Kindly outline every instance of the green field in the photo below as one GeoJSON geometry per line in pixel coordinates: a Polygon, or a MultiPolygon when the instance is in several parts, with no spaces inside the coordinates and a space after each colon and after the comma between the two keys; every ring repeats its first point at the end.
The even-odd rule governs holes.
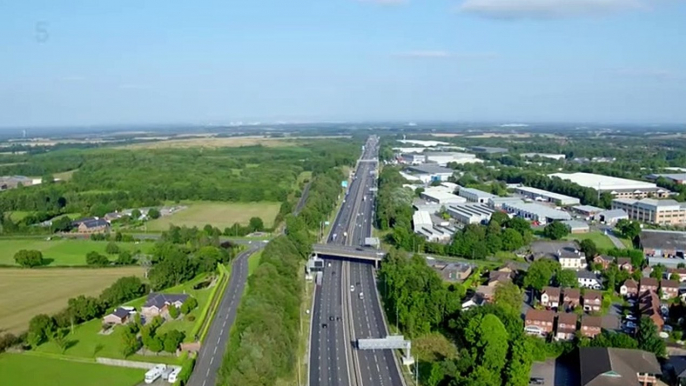
{"type": "Polygon", "coordinates": [[[565,237],[566,240],[579,240],[579,241],[587,239],[593,240],[597,247],[605,250],[614,248],[614,245],[608,236],[607,236],[601,232],[591,232],[587,233],[575,234],[570,234],[565,237]]]}
{"type": "MultiPolygon", "coordinates": [[[[72,239],[57,239],[48,241],[46,238],[30,238],[18,239],[0,239],[0,265],[15,265],[14,256],[16,252],[23,249],[32,250],[38,250],[42,252],[45,259],[49,259],[49,266],[77,266],[86,264],[86,254],[92,251],[96,251],[105,255],[105,250],[108,243],[104,241],[78,240],[72,239]]],[[[118,243],[119,247],[133,252],[137,250],[146,253],[152,249],[154,243],[148,242],[139,242],[138,244],[134,243],[118,243]]],[[[108,255],[112,260],[116,259],[116,255],[108,255]]]]}
{"type": "Polygon", "coordinates": [[[272,227],[275,218],[279,211],[281,203],[275,202],[237,203],[203,202],[192,202],[187,204],[182,202],[181,205],[188,205],[188,207],[169,216],[165,216],[147,223],[147,230],[152,231],[164,231],[168,229],[170,224],[181,226],[196,227],[201,228],[208,224],[216,227],[223,231],[224,229],[232,226],[236,223],[243,225],[247,225],[251,217],[259,217],[263,220],[265,227],[272,227]]]}
{"type": "MultiPolygon", "coordinates": [[[[52,341],[43,344],[36,349],[37,352],[56,354],[63,354],[75,357],[89,358],[104,357],[121,359],[125,358],[121,352],[121,336],[123,329],[116,326],[113,332],[109,335],[98,334],[102,327],[101,319],[95,319],[75,327],[73,334],[67,335],[67,340],[72,342],[70,347],[63,353],[59,347],[52,341]]],[[[212,288],[205,288],[197,290],[193,289],[194,285],[204,280],[207,276],[202,275],[179,286],[164,290],[163,293],[187,293],[198,300],[198,307],[189,314],[195,316],[195,321],[189,321],[184,318],[173,321],[166,322],[159,328],[158,333],[163,333],[168,330],[175,329],[185,332],[187,336],[186,341],[190,341],[193,337],[189,336],[195,324],[200,322],[198,317],[209,297],[212,288]]],[[[128,359],[156,362],[177,363],[178,357],[157,356],[140,356],[134,355],[128,359]]],[[[145,303],[145,298],[140,298],[126,304],[139,309],[145,303]]]]}
{"type": "Polygon", "coordinates": [[[77,268],[33,269],[7,268],[0,269],[0,324],[0,331],[4,330],[15,333],[19,333],[27,329],[29,320],[34,316],[41,313],[48,314],[56,313],[67,306],[67,299],[81,295],[97,296],[106,288],[122,276],[143,276],[143,269],[139,267],[118,267],[97,269],[77,268]]]}
{"type": "Polygon", "coordinates": [[[20,354],[12,354],[6,353],[0,355],[0,377],[2,385],[13,386],[37,386],[41,385],[60,386],[90,386],[96,384],[100,386],[134,386],[142,381],[146,370],[107,366],[94,363],[83,363],[51,358],[20,354]]]}

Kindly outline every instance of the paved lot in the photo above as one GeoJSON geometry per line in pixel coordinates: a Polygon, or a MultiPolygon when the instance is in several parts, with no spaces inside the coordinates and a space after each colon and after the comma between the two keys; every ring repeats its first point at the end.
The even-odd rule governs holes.
{"type": "Polygon", "coordinates": [[[530,377],[540,377],[544,379],[544,382],[543,386],[576,386],[579,384],[578,375],[558,359],[550,359],[544,362],[537,362],[533,363],[530,377]]]}

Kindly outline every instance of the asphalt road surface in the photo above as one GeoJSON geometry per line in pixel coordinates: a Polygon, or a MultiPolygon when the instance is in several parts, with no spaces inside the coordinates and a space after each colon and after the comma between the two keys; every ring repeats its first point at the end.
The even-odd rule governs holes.
{"type": "Polygon", "coordinates": [[[221,365],[226,348],[230,330],[236,317],[236,311],[239,306],[248,274],[248,257],[267,244],[259,242],[253,242],[249,249],[239,254],[233,263],[229,283],[222,296],[220,305],[215,315],[199,354],[193,373],[187,385],[192,386],[212,386],[216,384],[218,370],[221,365]]]}

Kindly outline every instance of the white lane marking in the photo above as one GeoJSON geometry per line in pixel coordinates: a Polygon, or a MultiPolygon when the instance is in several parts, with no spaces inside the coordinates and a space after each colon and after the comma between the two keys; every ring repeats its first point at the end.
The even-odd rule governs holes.
{"type": "Polygon", "coordinates": [[[217,350],[217,345],[216,347],[215,345],[213,354],[216,354],[217,350]]]}
{"type": "Polygon", "coordinates": [[[210,361],[210,365],[212,365],[214,358],[213,356],[210,361]]]}

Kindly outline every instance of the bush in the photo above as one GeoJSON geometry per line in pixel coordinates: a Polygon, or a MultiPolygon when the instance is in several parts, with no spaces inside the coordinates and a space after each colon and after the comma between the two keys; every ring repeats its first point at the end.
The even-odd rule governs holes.
{"type": "MultiPolygon", "coordinates": [[[[118,245],[114,242],[109,242],[106,247],[106,253],[111,255],[119,253],[120,249],[118,245]]],[[[120,233],[116,233],[119,234],[120,236],[120,233]]]]}
{"type": "Polygon", "coordinates": [[[196,360],[197,359],[193,356],[185,360],[182,365],[182,369],[179,375],[177,383],[182,386],[185,386],[190,378],[195,365],[196,360]]]}
{"type": "Polygon", "coordinates": [[[187,317],[186,315],[186,320],[190,322],[192,322],[196,320],[196,317],[193,315],[188,315],[187,317]]]}
{"type": "Polygon", "coordinates": [[[44,264],[44,260],[41,252],[36,250],[20,250],[14,255],[14,259],[17,264],[23,267],[30,268],[40,266],[44,264]]]}
{"type": "Polygon", "coordinates": [[[170,317],[173,317],[171,318],[175,319],[179,316],[180,312],[178,308],[172,305],[173,306],[170,306],[168,310],[170,317]]]}
{"type": "Polygon", "coordinates": [[[88,265],[93,266],[97,266],[101,267],[104,266],[109,265],[110,262],[106,256],[102,255],[95,251],[90,251],[86,256],[86,261],[88,265]]]}
{"type": "Polygon", "coordinates": [[[182,305],[181,307],[181,311],[184,315],[189,313],[196,308],[197,308],[198,304],[197,300],[193,297],[189,297],[182,305]]]}

